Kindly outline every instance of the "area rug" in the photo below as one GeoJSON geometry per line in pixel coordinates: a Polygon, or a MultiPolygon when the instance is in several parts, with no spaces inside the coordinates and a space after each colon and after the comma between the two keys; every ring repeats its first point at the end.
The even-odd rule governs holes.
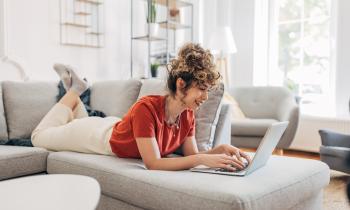
{"type": "Polygon", "coordinates": [[[331,170],[331,176],[330,183],[324,190],[323,204],[324,210],[348,210],[350,209],[350,205],[346,194],[346,186],[347,182],[350,178],[350,176],[347,174],[331,170]]]}

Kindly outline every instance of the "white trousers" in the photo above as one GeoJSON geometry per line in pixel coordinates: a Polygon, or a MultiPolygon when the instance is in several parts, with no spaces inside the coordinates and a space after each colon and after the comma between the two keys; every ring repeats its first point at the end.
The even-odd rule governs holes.
{"type": "Polygon", "coordinates": [[[34,130],[31,137],[32,143],[35,147],[40,147],[55,151],[70,151],[94,154],[113,155],[109,142],[114,125],[122,119],[115,117],[108,117],[104,118],[98,117],[88,117],[88,114],[82,102],[79,102],[73,111],[68,107],[62,104],[58,103],[49,111],[34,130]]]}

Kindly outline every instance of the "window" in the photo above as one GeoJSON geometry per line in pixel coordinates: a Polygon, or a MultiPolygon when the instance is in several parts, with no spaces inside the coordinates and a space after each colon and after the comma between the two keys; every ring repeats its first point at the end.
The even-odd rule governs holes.
{"type": "Polygon", "coordinates": [[[275,58],[269,58],[277,65],[277,71],[271,71],[269,77],[270,84],[276,84],[276,82],[270,80],[276,80],[276,72],[279,72],[283,84],[301,98],[301,110],[305,113],[319,115],[332,108],[330,97],[332,97],[331,88],[330,55],[330,20],[331,0],[277,0],[273,6],[275,7],[276,15],[277,39],[275,44],[270,46],[275,46],[276,54],[275,58]]]}

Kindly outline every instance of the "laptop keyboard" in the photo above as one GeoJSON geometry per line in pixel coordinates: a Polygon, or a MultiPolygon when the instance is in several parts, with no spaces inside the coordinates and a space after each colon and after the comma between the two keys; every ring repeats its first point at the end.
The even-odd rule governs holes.
{"type": "Polygon", "coordinates": [[[239,172],[243,170],[239,169],[237,167],[235,171],[230,171],[224,168],[219,168],[214,171],[223,172],[236,172],[234,173],[239,172]]]}

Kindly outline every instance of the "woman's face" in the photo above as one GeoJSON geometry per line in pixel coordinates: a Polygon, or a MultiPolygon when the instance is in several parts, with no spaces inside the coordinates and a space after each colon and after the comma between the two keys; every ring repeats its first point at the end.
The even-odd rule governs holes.
{"type": "Polygon", "coordinates": [[[188,108],[194,110],[198,109],[208,98],[209,86],[207,85],[203,85],[195,83],[187,90],[187,94],[182,100],[185,104],[186,108],[188,108]]]}

